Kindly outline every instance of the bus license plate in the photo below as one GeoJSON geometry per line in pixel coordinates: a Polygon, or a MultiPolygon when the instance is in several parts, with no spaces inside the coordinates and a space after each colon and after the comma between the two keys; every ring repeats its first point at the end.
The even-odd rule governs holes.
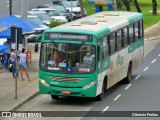
{"type": "Polygon", "coordinates": [[[67,90],[62,90],[61,93],[64,94],[71,94],[71,92],[67,90]]]}

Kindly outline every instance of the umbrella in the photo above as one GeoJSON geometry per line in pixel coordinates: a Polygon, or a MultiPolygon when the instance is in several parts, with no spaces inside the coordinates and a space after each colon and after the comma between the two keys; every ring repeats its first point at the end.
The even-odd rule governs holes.
{"type": "Polygon", "coordinates": [[[1,32],[0,33],[0,38],[11,38],[11,28],[9,28],[5,30],[1,32]]]}
{"type": "Polygon", "coordinates": [[[0,53],[9,48],[11,46],[6,46],[0,45],[0,53]]]}
{"type": "Polygon", "coordinates": [[[0,18],[0,27],[5,26],[6,26],[9,28],[1,32],[0,33],[0,37],[3,38],[1,37],[9,38],[11,37],[11,33],[10,28],[11,26],[15,26],[15,24],[17,28],[18,27],[22,28],[22,32],[24,33],[25,32],[30,32],[34,30],[32,29],[38,28],[40,27],[36,24],[30,22],[26,20],[19,18],[15,16],[8,16],[6,17],[0,18]]]}

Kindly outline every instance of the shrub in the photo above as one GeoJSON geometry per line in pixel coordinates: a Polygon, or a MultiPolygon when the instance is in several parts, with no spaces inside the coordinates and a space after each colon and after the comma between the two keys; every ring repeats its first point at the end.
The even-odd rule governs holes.
{"type": "Polygon", "coordinates": [[[58,21],[53,21],[48,25],[50,29],[51,28],[64,24],[62,22],[58,21]]]}

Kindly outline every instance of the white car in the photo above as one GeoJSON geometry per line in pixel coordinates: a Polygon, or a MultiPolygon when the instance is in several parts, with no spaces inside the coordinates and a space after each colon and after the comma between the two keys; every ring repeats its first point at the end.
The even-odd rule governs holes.
{"type": "MultiPolygon", "coordinates": [[[[27,33],[27,36],[28,42],[35,42],[38,35],[42,34],[43,32],[44,31],[50,27],[46,26],[38,16],[31,15],[27,15],[26,19],[24,19],[30,22],[38,25],[40,27],[38,27],[34,29],[32,29],[34,30],[29,33],[27,33]]],[[[14,15],[17,17],[21,18],[21,15],[14,15]]]]}
{"type": "MultiPolygon", "coordinates": [[[[61,1],[61,3],[65,8],[71,12],[73,12],[74,13],[76,18],[78,18],[82,17],[81,14],[81,7],[80,9],[79,5],[77,1],[61,1]]],[[[85,17],[87,13],[85,9],[84,10],[84,15],[85,17]]]]}
{"type": "Polygon", "coordinates": [[[48,13],[51,17],[53,19],[57,21],[64,22],[64,23],[68,22],[67,18],[60,13],[60,12],[55,9],[51,8],[35,8],[37,9],[32,9],[32,11],[44,11],[48,13]]]}
{"type": "Polygon", "coordinates": [[[48,12],[42,11],[28,11],[27,14],[30,15],[38,16],[42,21],[44,24],[49,25],[53,19],[46,13],[48,12]]]}
{"type": "Polygon", "coordinates": [[[39,34],[42,34],[42,32],[49,28],[49,27],[44,24],[43,23],[40,18],[36,16],[28,15],[27,18],[27,20],[36,24],[40,26],[39,28],[36,28],[32,30],[36,32],[33,34],[31,34],[27,36],[28,42],[35,42],[36,39],[39,34]]]}

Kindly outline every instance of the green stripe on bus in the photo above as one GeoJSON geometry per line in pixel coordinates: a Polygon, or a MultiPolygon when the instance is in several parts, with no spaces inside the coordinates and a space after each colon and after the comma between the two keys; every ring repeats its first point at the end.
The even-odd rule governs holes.
{"type": "Polygon", "coordinates": [[[128,18],[129,24],[133,23],[141,19],[143,19],[143,14],[139,14],[141,13],[137,14],[137,15],[130,18],[128,18]]]}
{"type": "Polygon", "coordinates": [[[142,39],[140,40],[138,40],[130,45],[128,48],[128,53],[130,53],[139,48],[143,46],[144,46],[144,40],[142,39]]]}
{"type": "MultiPolygon", "coordinates": [[[[109,69],[110,65],[110,59],[112,58],[108,57],[106,58],[104,58],[103,62],[102,62],[98,71],[98,73],[101,73],[106,70],[109,69]]],[[[98,66],[99,66],[99,65],[98,64],[98,66]]]]}

